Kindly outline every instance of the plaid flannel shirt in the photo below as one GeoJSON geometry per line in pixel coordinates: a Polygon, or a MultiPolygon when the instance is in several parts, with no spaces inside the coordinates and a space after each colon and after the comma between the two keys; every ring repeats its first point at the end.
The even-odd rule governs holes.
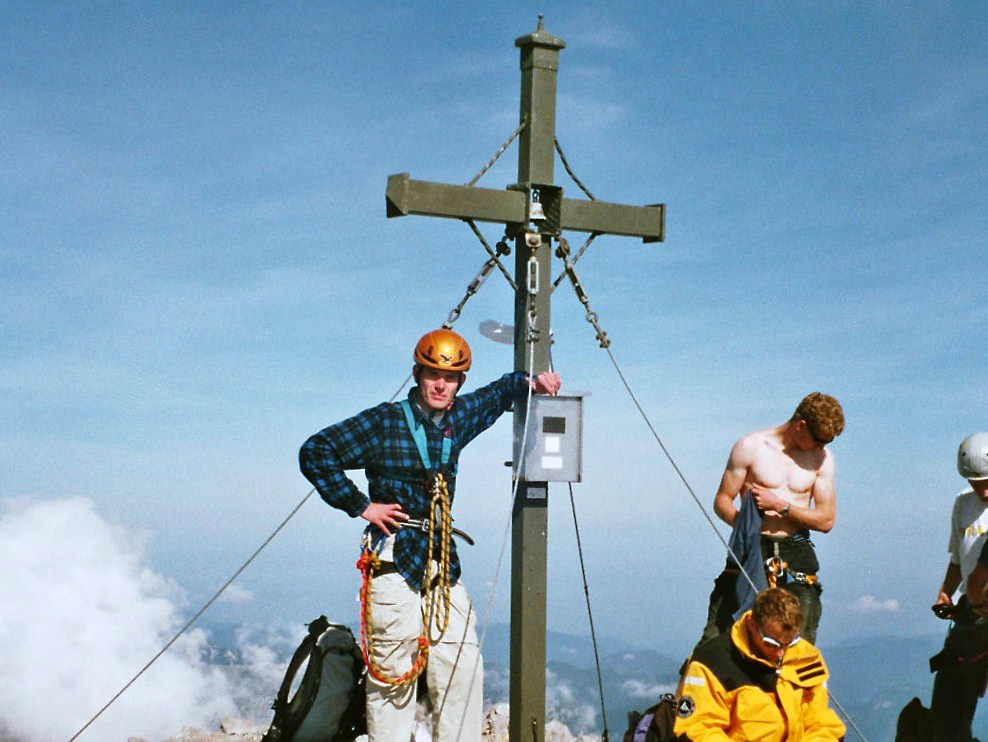
{"type": "MultiPolygon", "coordinates": [[[[410,517],[428,519],[431,498],[425,487],[427,476],[400,403],[383,403],[324,429],[307,440],[300,450],[300,469],[326,502],[353,517],[359,516],[370,503],[399,503],[410,517]],[[344,471],[363,468],[367,477],[369,496],[362,493],[344,471]]],[[[506,411],[512,408],[515,398],[527,388],[527,374],[517,370],[471,393],[458,395],[451,410],[444,415],[438,426],[415,403],[419,388],[413,387],[408,394],[417,423],[425,428],[428,451],[433,470],[439,469],[444,436],[451,439],[450,457],[443,471],[447,479],[451,504],[455,493],[455,477],[459,453],[470,441],[489,427],[506,411]]],[[[393,551],[395,567],[408,583],[418,589],[421,585],[428,552],[428,535],[419,529],[409,527],[397,529],[393,551]]],[[[454,542],[451,546],[450,576],[454,582],[460,578],[460,566],[454,542]]],[[[373,537],[381,534],[375,526],[367,526],[373,537]]]]}

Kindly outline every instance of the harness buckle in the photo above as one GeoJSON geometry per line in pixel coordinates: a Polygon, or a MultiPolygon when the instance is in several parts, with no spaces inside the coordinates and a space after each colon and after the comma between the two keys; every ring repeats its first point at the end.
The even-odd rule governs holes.
{"type": "MultiPolygon", "coordinates": [[[[411,527],[422,531],[428,533],[429,527],[427,518],[410,518],[403,523],[403,527],[411,527]]],[[[450,530],[452,534],[462,539],[468,544],[472,546],[475,544],[474,539],[465,532],[460,529],[454,527],[450,530]]]]}
{"type": "Polygon", "coordinates": [[[790,570],[787,574],[793,581],[810,586],[815,585],[818,581],[818,576],[814,573],[805,573],[790,570]]]}

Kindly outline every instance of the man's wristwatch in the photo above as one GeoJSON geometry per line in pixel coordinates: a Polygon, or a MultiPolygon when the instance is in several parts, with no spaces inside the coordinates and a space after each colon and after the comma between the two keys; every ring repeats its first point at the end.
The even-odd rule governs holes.
{"type": "Polygon", "coordinates": [[[789,513],[791,508],[791,504],[787,503],[779,512],[780,517],[787,517],[789,513]]]}

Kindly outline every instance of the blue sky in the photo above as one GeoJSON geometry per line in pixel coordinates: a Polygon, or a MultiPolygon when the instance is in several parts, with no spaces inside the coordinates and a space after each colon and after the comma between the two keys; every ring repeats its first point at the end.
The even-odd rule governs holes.
{"type": "MultiPolygon", "coordinates": [[[[983,344],[988,312],[979,276],[986,255],[988,171],[988,7],[978,3],[450,3],[3,3],[0,36],[0,335],[0,496],[8,508],[27,502],[89,497],[100,517],[140,535],[150,567],[186,589],[189,613],[213,593],[309,490],[295,463],[298,446],[313,431],[391,396],[409,370],[412,344],[458,302],[487,255],[464,224],[420,217],[386,220],[384,194],[388,174],[466,184],[517,125],[519,72],[515,39],[533,31],[542,12],[546,31],[565,39],[558,79],[557,138],[579,178],[603,201],[668,204],[666,243],[601,237],[577,267],[622,369],[692,487],[708,509],[731,444],[744,432],[781,423],[809,390],[829,391],[844,403],[849,427],[836,444],[838,525],[818,541],[825,588],[820,644],[877,633],[926,634],[944,629],[928,612],[944,571],[951,497],[963,487],[952,462],[960,439],[987,426],[983,344]]],[[[586,392],[584,480],[575,491],[597,630],[677,655],[689,650],[703,626],[708,590],[723,560],[722,547],[638,416],[565,283],[553,300],[554,357],[569,390],[586,392]]],[[[214,619],[302,622],[322,613],[353,623],[358,524],[313,498],[238,583],[238,599],[215,607],[214,619]]],[[[510,423],[505,419],[469,448],[463,459],[455,516],[480,542],[464,556],[475,602],[497,622],[507,621],[508,569],[490,590],[510,507],[510,423]]],[[[565,632],[587,629],[567,490],[558,484],[550,489],[549,626],[565,632]]],[[[476,350],[470,387],[510,369],[512,351],[479,335],[480,321],[512,319],[510,290],[495,273],[456,324],[476,350]]],[[[518,149],[512,147],[478,185],[498,189],[514,182],[518,149]]],[[[556,181],[574,198],[580,193],[557,162],[556,181]]]]}

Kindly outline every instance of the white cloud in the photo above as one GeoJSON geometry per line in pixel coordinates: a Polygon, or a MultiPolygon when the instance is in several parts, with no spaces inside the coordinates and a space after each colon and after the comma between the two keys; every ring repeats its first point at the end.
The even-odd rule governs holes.
{"type": "Polygon", "coordinates": [[[571,728],[580,729],[596,728],[599,708],[580,700],[571,685],[560,678],[551,670],[547,668],[546,675],[546,718],[559,721],[571,728]]]}
{"type": "Polygon", "coordinates": [[[865,614],[880,613],[896,613],[901,609],[898,601],[894,599],[889,599],[881,600],[870,594],[862,596],[850,604],[847,608],[853,613],[865,614]]]}
{"type": "MultiPolygon", "coordinates": [[[[183,622],[179,612],[183,589],[146,566],[142,538],[99,518],[90,499],[75,498],[40,502],[5,500],[0,518],[0,552],[4,566],[0,578],[0,695],[5,699],[0,716],[0,731],[12,739],[66,739],[81,729],[168,643],[183,622]]],[[[79,739],[126,739],[132,736],[159,739],[178,732],[183,724],[215,728],[220,718],[240,714],[242,688],[233,688],[223,669],[208,665],[203,658],[208,647],[206,632],[196,629],[187,632],[153,663],[83,733],[79,739]]],[[[243,652],[245,660],[237,669],[245,678],[265,686],[272,698],[279,674],[271,657],[258,649],[243,652]],[[250,662],[257,661],[263,672],[254,674],[250,662]]]]}
{"type": "Polygon", "coordinates": [[[244,605],[253,601],[255,596],[253,592],[236,584],[230,584],[224,591],[221,597],[221,601],[235,605],[244,605]]]}
{"type": "Polygon", "coordinates": [[[622,690],[630,696],[634,698],[643,698],[653,702],[663,694],[667,693],[671,693],[675,691],[675,685],[665,684],[650,684],[634,679],[627,679],[622,684],[622,690]]]}

